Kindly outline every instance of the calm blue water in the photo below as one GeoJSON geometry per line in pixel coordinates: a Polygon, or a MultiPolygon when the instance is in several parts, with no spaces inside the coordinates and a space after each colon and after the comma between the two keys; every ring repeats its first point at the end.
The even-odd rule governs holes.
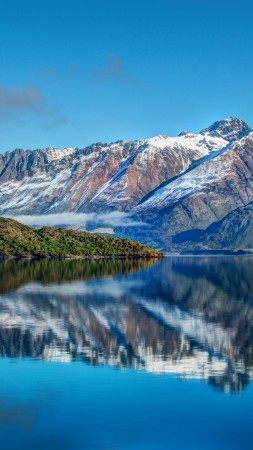
{"type": "Polygon", "coordinates": [[[253,399],[253,257],[173,257],[154,264],[117,261],[42,261],[4,262],[0,264],[0,377],[0,449],[103,449],[148,449],[253,449],[252,409],[253,399]]]}

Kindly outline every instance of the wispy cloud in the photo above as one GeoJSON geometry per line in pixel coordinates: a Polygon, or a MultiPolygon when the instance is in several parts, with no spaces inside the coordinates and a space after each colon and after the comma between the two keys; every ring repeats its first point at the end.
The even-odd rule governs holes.
{"type": "Polygon", "coordinates": [[[73,64],[67,64],[66,66],[57,68],[47,65],[49,66],[43,66],[38,69],[34,74],[37,79],[48,82],[57,84],[57,85],[66,83],[67,81],[73,82],[73,78],[79,75],[79,76],[83,75],[82,71],[77,64],[71,63],[73,64]]]}
{"type": "Polygon", "coordinates": [[[10,120],[14,120],[21,117],[23,118],[26,115],[32,115],[36,117],[42,126],[49,127],[58,125],[66,121],[66,120],[61,113],[57,105],[50,103],[39,89],[32,85],[22,87],[16,86],[8,86],[0,85],[0,117],[10,120]]]}
{"type": "Polygon", "coordinates": [[[108,213],[103,214],[101,213],[78,213],[68,212],[55,214],[41,215],[29,215],[7,216],[13,218],[26,225],[39,227],[44,226],[57,226],[74,227],[80,229],[95,229],[107,227],[113,228],[122,226],[127,227],[132,227],[143,224],[134,220],[130,214],[117,211],[108,213]]]}
{"type": "Polygon", "coordinates": [[[0,84],[0,115],[3,116],[15,114],[19,112],[29,111],[36,112],[36,113],[40,111],[43,104],[44,100],[42,93],[36,87],[32,86],[28,86],[23,88],[17,87],[7,87],[0,84]]]}
{"type": "Polygon", "coordinates": [[[113,54],[109,54],[107,57],[107,61],[103,68],[93,73],[93,78],[98,81],[101,80],[118,80],[129,83],[135,84],[139,84],[139,80],[125,69],[122,61],[117,55],[113,54]]]}

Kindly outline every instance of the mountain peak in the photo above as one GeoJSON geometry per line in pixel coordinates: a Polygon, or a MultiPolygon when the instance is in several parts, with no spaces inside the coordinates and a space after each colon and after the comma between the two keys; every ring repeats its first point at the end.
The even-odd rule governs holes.
{"type": "Polygon", "coordinates": [[[209,128],[203,129],[200,133],[203,135],[208,135],[214,137],[220,137],[225,139],[230,142],[232,142],[245,136],[251,132],[251,129],[245,122],[238,118],[229,117],[229,118],[213,123],[209,128]]]}
{"type": "Polygon", "coordinates": [[[193,134],[189,132],[190,131],[185,130],[183,131],[182,132],[178,134],[178,138],[179,137],[187,136],[189,134],[193,134]]]}

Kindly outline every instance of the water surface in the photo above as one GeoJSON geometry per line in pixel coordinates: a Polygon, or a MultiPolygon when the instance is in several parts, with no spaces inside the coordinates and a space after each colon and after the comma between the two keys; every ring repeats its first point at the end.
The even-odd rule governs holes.
{"type": "Polygon", "coordinates": [[[0,264],[0,447],[6,449],[152,449],[253,449],[252,412],[253,388],[253,257],[220,257],[172,257],[156,263],[132,261],[5,261],[0,264]]]}

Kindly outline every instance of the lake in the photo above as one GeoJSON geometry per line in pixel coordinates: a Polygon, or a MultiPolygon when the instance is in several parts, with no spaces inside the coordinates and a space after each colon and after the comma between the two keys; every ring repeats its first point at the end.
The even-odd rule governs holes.
{"type": "Polygon", "coordinates": [[[77,450],[143,450],[253,449],[253,444],[253,257],[173,257],[157,262],[137,261],[51,261],[45,260],[1,261],[0,269],[0,448],[10,450],[50,449],[77,450]]]}

